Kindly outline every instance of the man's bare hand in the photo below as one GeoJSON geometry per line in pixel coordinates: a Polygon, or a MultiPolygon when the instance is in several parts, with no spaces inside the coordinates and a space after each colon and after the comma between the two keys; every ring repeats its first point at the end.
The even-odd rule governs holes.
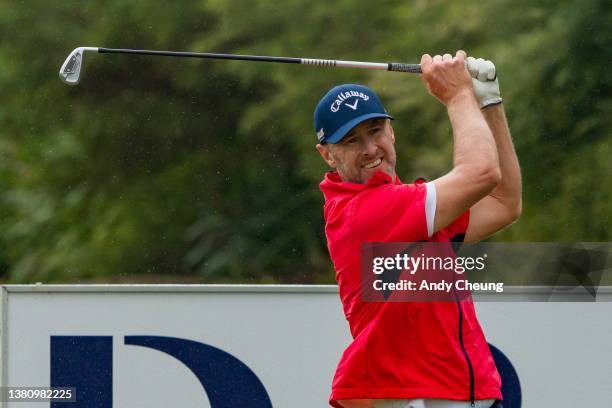
{"type": "Polygon", "coordinates": [[[453,58],[450,54],[436,55],[433,58],[428,54],[423,55],[421,59],[422,79],[429,92],[447,106],[456,98],[463,95],[474,95],[473,87],[471,77],[466,67],[466,53],[460,49],[453,58]]]}

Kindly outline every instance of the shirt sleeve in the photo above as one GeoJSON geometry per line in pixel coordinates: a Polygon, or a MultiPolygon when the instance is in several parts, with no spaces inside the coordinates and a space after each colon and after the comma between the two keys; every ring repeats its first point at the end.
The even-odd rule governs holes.
{"type": "Polygon", "coordinates": [[[426,188],[426,195],[425,208],[427,227],[427,231],[428,237],[432,236],[434,232],[434,226],[436,207],[437,201],[436,190],[435,186],[433,182],[429,182],[425,184],[426,188]]]}
{"type": "MultiPolygon", "coordinates": [[[[414,242],[427,240],[430,236],[429,232],[426,205],[428,194],[428,189],[425,184],[386,184],[380,187],[375,188],[363,193],[355,210],[354,218],[359,220],[360,227],[366,229],[371,240],[381,242],[414,242]]],[[[430,225],[433,232],[433,218],[430,225]]]]}

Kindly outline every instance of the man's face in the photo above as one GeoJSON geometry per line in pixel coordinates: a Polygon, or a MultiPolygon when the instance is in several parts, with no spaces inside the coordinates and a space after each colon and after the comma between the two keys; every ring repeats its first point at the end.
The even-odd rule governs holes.
{"type": "Polygon", "coordinates": [[[389,119],[381,118],[374,118],[363,122],[354,128],[337,144],[317,145],[317,149],[325,161],[332,167],[336,169],[343,181],[364,184],[378,171],[382,171],[388,174],[395,180],[396,153],[394,148],[395,138],[389,119]]]}

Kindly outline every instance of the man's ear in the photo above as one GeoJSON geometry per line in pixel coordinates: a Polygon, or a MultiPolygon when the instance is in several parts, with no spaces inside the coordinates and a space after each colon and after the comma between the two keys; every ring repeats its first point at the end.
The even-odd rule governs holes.
{"type": "Polygon", "coordinates": [[[390,119],[388,125],[390,127],[391,137],[392,143],[395,144],[395,137],[393,128],[390,122],[390,119]]]}
{"type": "Polygon", "coordinates": [[[333,158],[329,150],[329,148],[323,145],[317,143],[316,148],[320,154],[323,159],[330,167],[335,168],[336,166],[335,160],[333,158]]]}

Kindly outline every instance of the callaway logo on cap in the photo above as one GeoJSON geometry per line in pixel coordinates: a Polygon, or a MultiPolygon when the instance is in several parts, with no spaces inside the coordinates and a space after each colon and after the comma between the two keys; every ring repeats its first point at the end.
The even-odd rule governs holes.
{"type": "Polygon", "coordinates": [[[393,119],[386,111],[377,95],[370,89],[362,85],[352,84],[345,84],[332,88],[319,102],[314,113],[314,121],[315,129],[319,143],[323,144],[328,143],[334,144],[339,142],[354,127],[365,120],[378,117],[393,119]]]}

